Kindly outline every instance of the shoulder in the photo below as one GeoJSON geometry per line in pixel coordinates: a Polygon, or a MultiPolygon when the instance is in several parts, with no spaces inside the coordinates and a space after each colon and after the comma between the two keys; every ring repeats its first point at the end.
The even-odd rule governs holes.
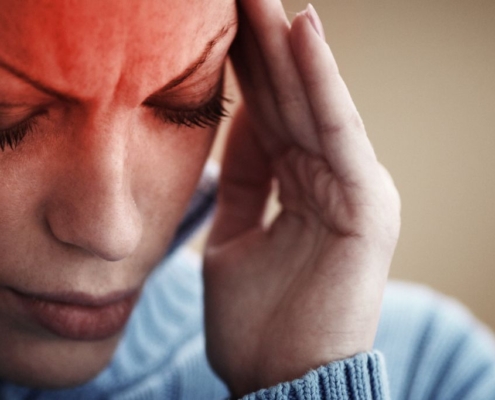
{"type": "Polygon", "coordinates": [[[390,382],[392,398],[436,398],[488,398],[486,397],[467,397],[468,392],[477,390],[484,385],[483,379],[488,376],[495,390],[495,342],[492,333],[470,313],[468,309],[456,300],[441,294],[423,285],[401,282],[391,282],[385,294],[381,320],[375,346],[379,350],[385,355],[390,382]]]}

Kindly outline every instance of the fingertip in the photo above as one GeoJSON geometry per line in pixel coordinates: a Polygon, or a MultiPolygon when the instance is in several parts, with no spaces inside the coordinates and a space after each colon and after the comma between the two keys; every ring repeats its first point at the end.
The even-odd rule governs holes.
{"type": "Polygon", "coordinates": [[[326,41],[324,29],[322,22],[312,4],[308,2],[306,9],[296,14],[296,16],[292,23],[292,28],[295,30],[300,30],[300,25],[304,25],[308,28],[311,28],[313,35],[316,34],[321,40],[326,41]]]}
{"type": "Polygon", "coordinates": [[[338,73],[338,67],[330,47],[314,26],[308,15],[309,6],[305,10],[297,14],[292,23],[289,39],[294,57],[300,73],[311,81],[316,78],[313,66],[322,63],[327,66],[325,73],[338,73]]]}
{"type": "Polygon", "coordinates": [[[325,41],[325,34],[323,25],[321,20],[318,14],[315,9],[311,3],[309,3],[305,11],[305,15],[308,19],[318,35],[325,41]]]}
{"type": "Polygon", "coordinates": [[[251,25],[259,29],[266,29],[275,25],[289,29],[290,25],[281,0],[240,0],[238,3],[243,12],[246,14],[251,25]]]}
{"type": "Polygon", "coordinates": [[[323,26],[320,33],[317,23],[310,15],[311,4],[308,7],[303,11],[297,14],[292,23],[289,37],[293,53],[297,59],[303,60],[304,63],[311,62],[311,60],[320,59],[321,57],[328,58],[328,57],[332,58],[330,47],[324,39],[323,26]]]}

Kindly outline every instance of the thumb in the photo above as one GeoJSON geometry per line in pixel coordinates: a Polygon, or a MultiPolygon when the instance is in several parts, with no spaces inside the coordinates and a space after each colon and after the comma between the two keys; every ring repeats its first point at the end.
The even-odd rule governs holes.
{"type": "Polygon", "coordinates": [[[227,144],[223,163],[218,195],[218,205],[211,233],[208,241],[208,245],[217,245],[260,225],[271,186],[271,180],[270,161],[269,157],[259,144],[255,135],[254,128],[244,107],[242,105],[238,110],[233,121],[227,144]]]}

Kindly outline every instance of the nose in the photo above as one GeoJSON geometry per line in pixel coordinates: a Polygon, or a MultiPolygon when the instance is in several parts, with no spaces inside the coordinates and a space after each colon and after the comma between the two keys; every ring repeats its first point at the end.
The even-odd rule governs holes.
{"type": "Polygon", "coordinates": [[[57,240],[71,246],[75,246],[100,258],[109,261],[119,261],[131,255],[139,244],[142,234],[142,222],[140,213],[133,197],[131,179],[131,167],[129,163],[126,135],[122,134],[123,127],[111,126],[107,123],[78,132],[77,139],[67,146],[62,156],[56,158],[64,161],[57,162],[56,179],[46,207],[46,217],[49,228],[57,240]]]}

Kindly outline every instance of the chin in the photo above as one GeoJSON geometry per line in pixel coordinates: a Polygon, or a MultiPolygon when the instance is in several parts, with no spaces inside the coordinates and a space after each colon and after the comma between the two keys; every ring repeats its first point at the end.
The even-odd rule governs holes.
{"type": "Polygon", "coordinates": [[[86,342],[78,342],[54,339],[48,340],[36,340],[31,338],[24,346],[20,343],[15,346],[5,347],[5,343],[0,345],[0,370],[0,379],[19,385],[37,389],[63,389],[75,387],[84,384],[96,377],[110,362],[121,336],[100,341],[86,342]]]}

